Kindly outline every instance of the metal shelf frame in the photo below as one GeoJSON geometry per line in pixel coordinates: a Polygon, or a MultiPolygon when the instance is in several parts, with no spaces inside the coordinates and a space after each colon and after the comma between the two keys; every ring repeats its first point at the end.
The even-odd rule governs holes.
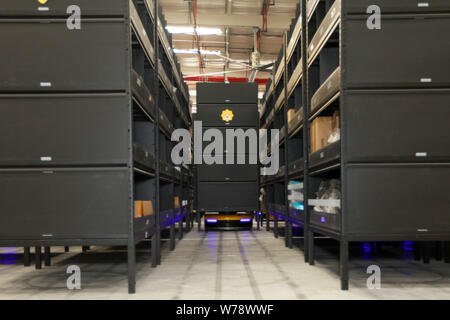
{"type": "MultiPolygon", "coordinates": [[[[447,117],[448,112],[441,107],[450,97],[449,77],[441,73],[438,64],[427,60],[428,77],[414,74],[423,70],[394,65],[389,59],[388,43],[396,41],[396,51],[401,51],[398,44],[402,39],[401,33],[391,34],[395,39],[377,34],[376,40],[387,45],[379,45],[365,29],[366,7],[374,2],[350,0],[303,0],[301,8],[303,25],[301,29],[302,57],[295,70],[302,66],[302,76],[289,76],[288,66],[293,64],[285,60],[287,41],[283,43],[282,60],[275,69],[274,81],[268,84],[260,113],[261,127],[267,129],[278,128],[284,132],[280,134],[282,155],[278,175],[261,177],[261,186],[266,189],[267,228],[270,228],[269,215],[274,216],[274,235],[278,238],[278,220],[286,221],[286,246],[290,247],[292,223],[303,228],[305,262],[314,265],[314,235],[330,237],[340,242],[339,270],[342,290],[349,290],[349,243],[367,241],[415,241],[417,246],[429,246],[429,242],[434,241],[449,248],[450,230],[427,220],[417,209],[425,206],[425,200],[417,200],[414,207],[384,195],[391,188],[390,194],[402,193],[401,180],[411,194],[416,194],[418,199],[427,199],[436,221],[450,221],[448,214],[444,208],[446,201],[439,188],[449,188],[448,183],[436,178],[450,167],[450,154],[445,149],[446,142],[439,138],[441,125],[437,115],[447,117]],[[330,115],[335,109],[340,111],[341,140],[313,153],[310,152],[310,125],[317,116],[330,115]],[[339,178],[341,185],[340,214],[330,214],[315,211],[313,206],[323,203],[314,197],[320,182],[331,178],[339,178]],[[379,46],[377,53],[389,65],[378,70],[397,70],[397,79],[383,82],[369,74],[374,60],[361,61],[355,58],[367,40],[379,46]],[[290,210],[283,194],[287,190],[289,179],[304,179],[304,210],[290,210]],[[297,107],[301,99],[302,119],[286,123],[285,114],[294,101],[297,107]],[[371,205],[377,198],[377,211],[383,216],[395,209],[398,215],[390,219],[382,218],[386,223],[374,223],[371,205]],[[303,138],[303,154],[292,162],[292,152],[296,151],[288,141],[303,138]],[[303,81],[302,96],[291,97],[293,87],[298,87],[297,78],[303,81]],[[397,134],[389,139],[384,131],[394,127],[396,120],[399,126],[396,130],[397,134]],[[377,187],[379,176],[390,182],[383,188],[377,187]],[[370,139],[372,151],[366,146],[362,154],[358,150],[365,146],[363,139],[370,139]],[[417,224],[429,225],[433,230],[414,228],[417,224]],[[338,48],[339,55],[334,52],[323,54],[327,48],[338,48]],[[367,73],[357,72],[365,61],[367,65],[367,73]],[[393,155],[390,151],[389,143],[399,145],[393,155]],[[377,130],[384,130],[380,136],[383,142],[377,143],[377,130]],[[419,130],[420,126],[426,118],[426,130],[419,130]],[[421,110],[420,105],[430,104],[426,112],[421,110]],[[416,176],[423,178],[422,182],[412,183],[416,176]],[[371,119],[376,122],[366,130],[371,119]],[[356,82],[354,75],[362,79],[361,83],[356,82]],[[368,184],[358,186],[361,179],[368,184]],[[411,121],[402,123],[407,115],[411,121]],[[384,104],[386,108],[375,108],[384,104]],[[422,148],[429,151],[417,152],[422,148]],[[366,223],[358,223],[362,218],[366,223]]],[[[442,34],[443,27],[450,24],[450,4],[438,1],[433,7],[418,7],[416,1],[405,1],[401,5],[387,0],[377,0],[388,22],[386,29],[414,27],[413,23],[421,24],[422,29],[432,30],[433,22],[437,33],[442,34]]],[[[410,46],[408,59],[401,63],[410,64],[421,55],[410,54],[427,50],[435,61],[444,51],[430,44],[424,31],[410,46]]]]}
{"type": "MultiPolygon", "coordinates": [[[[39,92],[19,88],[12,94],[0,88],[0,103],[20,103],[21,99],[40,102],[42,97],[61,106],[70,105],[68,112],[82,112],[75,109],[80,100],[95,99],[110,106],[113,99],[122,105],[109,109],[109,118],[126,125],[117,128],[126,142],[125,148],[117,143],[115,148],[107,141],[94,149],[85,148],[81,142],[73,148],[58,141],[52,142],[56,149],[64,150],[64,158],[48,155],[35,164],[32,160],[18,162],[16,154],[11,154],[0,165],[0,185],[13,181],[30,181],[30,185],[40,182],[42,191],[36,192],[31,189],[11,194],[11,198],[35,205],[24,211],[36,214],[45,213],[45,227],[39,222],[35,227],[19,228],[20,221],[10,221],[9,229],[0,231],[0,245],[25,247],[25,266],[30,265],[30,247],[36,247],[36,269],[42,268],[41,247],[45,248],[44,252],[45,264],[50,265],[51,246],[60,246],[82,246],[84,252],[90,245],[107,246],[127,246],[128,265],[128,293],[136,293],[136,244],[151,238],[152,267],[161,264],[161,229],[170,228],[170,250],[175,249],[176,237],[181,240],[184,231],[192,228],[191,196],[192,184],[190,167],[181,167],[179,171],[170,162],[171,133],[176,128],[186,128],[190,127],[189,96],[178,65],[173,55],[168,36],[164,29],[157,1],[145,0],[145,6],[133,0],[114,0],[110,8],[101,8],[94,2],[79,1],[84,3],[85,23],[110,23],[101,26],[105,29],[113,23],[114,31],[121,30],[124,41],[114,52],[123,56],[123,61],[118,61],[115,70],[126,69],[123,88],[118,89],[121,82],[108,78],[108,84],[113,83],[115,87],[97,92],[95,87],[85,91],[88,86],[81,77],[73,79],[70,90],[60,91],[57,79],[48,86],[43,86],[39,92]],[[138,218],[134,217],[134,199],[153,201],[155,214],[138,218]],[[84,200],[92,202],[96,212],[80,211],[80,217],[95,217],[82,223],[76,221],[76,209],[81,208],[84,200]],[[65,220],[75,222],[72,227],[78,234],[63,234],[69,229],[60,226],[57,217],[62,214],[71,215],[65,220]],[[172,73],[168,76],[160,59],[160,53],[166,54],[172,73]],[[53,197],[68,199],[62,205],[60,200],[48,209],[45,204],[53,197]],[[43,227],[56,232],[37,235],[43,227]],[[174,196],[179,197],[180,207],[175,208],[174,196]],[[134,69],[134,54],[139,52],[136,56],[139,68],[134,69]],[[76,101],[71,104],[63,104],[63,99],[76,101]],[[183,94],[181,102],[174,88],[183,94]],[[91,191],[92,197],[83,193],[83,189],[91,191]],[[48,191],[56,189],[58,194],[50,195],[48,191]],[[175,234],[175,224],[179,226],[178,235],[175,234]],[[150,17],[159,16],[150,24],[150,17]],[[77,156],[78,149],[86,153],[77,156]],[[111,185],[111,189],[104,189],[103,185],[111,185]],[[140,17],[147,17],[145,25],[140,17]],[[71,202],[80,204],[66,207],[71,202]],[[142,129],[137,126],[137,122],[144,125],[142,129]],[[58,214],[50,212],[53,207],[58,214]],[[114,151],[114,158],[108,158],[114,151]],[[164,51],[160,52],[161,43],[164,51]],[[29,234],[22,233],[31,230],[29,234]]],[[[42,20],[50,21],[45,28],[59,33],[58,22],[67,15],[59,8],[64,4],[54,3],[55,12],[61,19],[38,14],[34,5],[18,1],[0,5],[6,16],[1,19],[20,23],[25,20],[38,23],[42,20]]],[[[88,135],[103,127],[99,120],[97,126],[87,132],[81,124],[73,127],[83,141],[89,141],[88,135]]],[[[11,113],[2,107],[1,116],[11,122],[23,123],[23,114],[11,113]]],[[[8,220],[7,211],[11,201],[2,201],[2,221],[8,220]]],[[[91,27],[86,29],[75,40],[89,39],[91,27]]],[[[12,142],[18,144],[28,132],[10,138],[12,142]]],[[[38,137],[33,137],[30,131],[31,138],[39,145],[38,137]]],[[[22,149],[10,149],[18,155],[22,149]]],[[[53,109],[43,109],[44,116],[53,109]]],[[[2,79],[2,83],[8,83],[9,79],[2,79]]]]}

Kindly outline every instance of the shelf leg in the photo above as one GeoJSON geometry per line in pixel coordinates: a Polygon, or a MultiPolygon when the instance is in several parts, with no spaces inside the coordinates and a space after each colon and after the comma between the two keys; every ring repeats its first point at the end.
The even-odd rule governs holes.
{"type": "Polygon", "coordinates": [[[196,216],[197,214],[198,229],[199,233],[201,230],[201,215],[199,211],[197,211],[196,216]]]}
{"type": "Polygon", "coordinates": [[[65,246],[64,249],[65,252],[69,252],[69,246],[65,246]]]}
{"type": "Polygon", "coordinates": [[[349,286],[349,268],[348,264],[349,262],[349,244],[347,240],[341,240],[340,243],[340,274],[341,286],[341,290],[348,290],[349,286]]]}
{"type": "Polygon", "coordinates": [[[178,238],[180,240],[184,239],[183,238],[184,229],[182,228],[184,228],[183,223],[183,219],[182,217],[179,221],[178,238]]]}
{"type": "Polygon", "coordinates": [[[278,219],[275,215],[274,220],[274,237],[277,238],[278,238],[279,234],[278,233],[278,219]]]}
{"type": "Polygon", "coordinates": [[[266,231],[270,231],[270,214],[268,213],[266,213],[266,231]]]}
{"type": "Polygon", "coordinates": [[[423,263],[425,264],[429,264],[430,262],[430,243],[428,242],[423,242],[423,246],[422,244],[423,250],[423,263]]]}
{"type": "Polygon", "coordinates": [[[24,247],[24,266],[27,267],[31,265],[30,252],[30,247],[24,247]]]}
{"type": "Polygon", "coordinates": [[[305,224],[304,226],[303,233],[303,240],[304,246],[303,244],[304,254],[304,261],[305,263],[309,263],[309,226],[305,224]]]}
{"type": "Polygon", "coordinates": [[[288,247],[289,249],[293,249],[293,224],[291,223],[289,223],[289,238],[288,247]]]}
{"type": "Polygon", "coordinates": [[[130,241],[129,239],[128,250],[128,293],[133,295],[136,291],[136,278],[135,280],[136,272],[136,250],[135,245],[133,239],[131,239],[130,241]]]}
{"type": "Polygon", "coordinates": [[[44,256],[45,266],[51,266],[51,250],[49,246],[45,246],[47,247],[44,247],[44,256]]]}
{"type": "Polygon", "coordinates": [[[175,240],[176,242],[175,237],[175,223],[173,223],[172,225],[171,223],[170,230],[170,251],[173,251],[175,248],[175,243],[176,245],[175,240]]]}
{"type": "Polygon", "coordinates": [[[414,260],[416,261],[420,261],[421,259],[421,244],[423,243],[419,242],[414,242],[414,260]]]}
{"type": "Polygon", "coordinates": [[[190,230],[190,226],[189,213],[187,213],[185,218],[186,220],[186,231],[189,232],[190,230]]]}
{"type": "Polygon", "coordinates": [[[151,252],[152,268],[156,268],[158,264],[157,261],[158,261],[157,256],[157,234],[156,232],[152,235],[151,240],[151,252]]]}
{"type": "Polygon", "coordinates": [[[443,246],[441,241],[437,241],[435,244],[435,259],[438,261],[442,261],[443,257],[443,246]]]}
{"type": "Polygon", "coordinates": [[[315,251],[314,236],[314,232],[312,231],[308,231],[308,239],[309,237],[308,246],[308,255],[309,265],[314,265],[315,263],[315,251]]]}
{"type": "Polygon", "coordinates": [[[260,218],[259,214],[256,214],[256,219],[257,227],[257,231],[260,231],[260,218]]]}
{"type": "Polygon", "coordinates": [[[35,247],[35,269],[42,269],[42,262],[41,251],[41,247],[39,246],[37,247],[35,247]]]}
{"type": "Polygon", "coordinates": [[[161,228],[159,225],[158,231],[157,238],[158,236],[157,247],[157,264],[160,265],[161,263],[161,228]]]}
{"type": "Polygon", "coordinates": [[[287,219],[285,219],[285,228],[284,237],[285,247],[288,248],[289,246],[288,241],[289,243],[289,223],[287,219]]]}
{"type": "Polygon", "coordinates": [[[446,263],[450,263],[450,241],[447,241],[443,243],[444,249],[444,262],[446,263]]]}

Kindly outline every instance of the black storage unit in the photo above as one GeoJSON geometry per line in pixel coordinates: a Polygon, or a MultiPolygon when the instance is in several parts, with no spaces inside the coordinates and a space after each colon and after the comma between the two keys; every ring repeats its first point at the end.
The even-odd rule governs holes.
{"type": "Polygon", "coordinates": [[[446,32],[450,23],[450,2],[440,1],[419,4],[415,1],[308,0],[302,2],[301,14],[304,22],[300,35],[291,32],[275,69],[273,82],[268,86],[260,116],[261,125],[266,128],[278,128],[285,131],[281,144],[282,164],[288,167],[287,179],[282,179],[284,168],[272,177],[264,177],[265,201],[269,213],[275,216],[275,233],[278,219],[287,220],[286,245],[290,245],[290,223],[296,223],[303,227],[305,234],[305,261],[314,264],[314,234],[326,235],[340,241],[340,261],[341,289],[348,289],[348,254],[349,242],[373,241],[416,241],[416,245],[422,242],[450,240],[450,204],[444,190],[449,190],[450,146],[447,133],[449,113],[450,76],[444,66],[450,65],[446,32]],[[311,153],[310,127],[317,117],[334,115],[339,112],[340,139],[311,153]],[[297,210],[286,206],[287,184],[291,179],[303,181],[304,210],[297,210]],[[371,30],[366,26],[368,15],[366,11],[369,5],[378,5],[382,11],[381,30],[371,30]],[[319,186],[337,181],[340,186],[340,197],[326,200],[318,197],[319,186]],[[286,128],[285,116],[279,113],[284,102],[286,109],[293,109],[295,117],[303,110],[301,124],[292,119],[286,128]],[[298,80],[293,72],[299,65],[303,66],[302,80],[306,83],[296,91],[288,86],[298,80]],[[299,41],[303,43],[300,49],[302,59],[297,62],[286,44],[299,41]]]}
{"type": "Polygon", "coordinates": [[[189,166],[174,167],[170,158],[172,145],[171,134],[175,128],[189,128],[191,122],[188,91],[173,53],[162,17],[158,12],[157,1],[100,0],[96,1],[79,0],[50,2],[46,4],[21,0],[0,3],[0,39],[3,44],[0,80],[0,147],[2,151],[0,162],[0,246],[35,246],[38,257],[44,245],[49,259],[50,246],[125,245],[128,249],[128,276],[130,293],[135,293],[135,244],[146,239],[152,239],[152,263],[154,267],[160,264],[160,230],[170,226],[170,249],[175,248],[175,224],[179,223],[179,238],[182,238],[184,220],[191,227],[192,184],[189,166]],[[68,5],[79,5],[83,10],[80,30],[69,30],[66,25],[68,5]],[[134,216],[134,203],[140,201],[152,201],[155,213],[147,216],[134,216]],[[174,202],[176,196],[180,205],[174,202]]]}
{"type": "MultiPolygon", "coordinates": [[[[195,121],[200,121],[203,128],[202,134],[209,129],[218,129],[223,136],[223,153],[216,156],[223,160],[223,164],[202,164],[196,166],[197,174],[197,198],[198,204],[197,211],[202,212],[237,212],[241,211],[245,212],[258,210],[258,184],[259,168],[257,162],[258,148],[251,148],[246,138],[244,150],[239,150],[237,138],[234,142],[234,150],[227,150],[226,129],[253,131],[257,139],[258,133],[257,84],[252,83],[210,84],[200,82],[197,86],[197,112],[195,121]],[[234,154],[234,164],[227,164],[226,160],[230,153],[234,154]],[[223,112],[231,113],[233,117],[228,121],[222,117],[223,112]],[[245,164],[237,162],[241,156],[244,160],[245,164]],[[254,164],[250,163],[250,158],[257,159],[254,164]]],[[[202,151],[207,147],[210,142],[202,142],[202,151]]]]}
{"type": "MultiPolygon", "coordinates": [[[[272,130],[276,129],[280,130],[279,152],[280,164],[278,172],[273,175],[262,175],[261,180],[261,185],[264,190],[264,200],[262,206],[267,225],[267,231],[270,227],[270,216],[274,217],[274,234],[278,238],[278,221],[282,220],[286,223],[285,242],[286,247],[292,247],[292,228],[294,224],[308,229],[305,223],[304,212],[290,207],[289,192],[288,187],[290,179],[303,182],[304,167],[304,141],[303,118],[304,112],[306,83],[305,78],[306,66],[302,58],[305,54],[301,3],[297,7],[296,15],[291,24],[290,30],[285,34],[282,48],[274,68],[274,81],[269,82],[264,96],[260,113],[260,123],[262,129],[272,130]]],[[[271,141],[268,141],[268,149],[272,151],[271,141]]]]}

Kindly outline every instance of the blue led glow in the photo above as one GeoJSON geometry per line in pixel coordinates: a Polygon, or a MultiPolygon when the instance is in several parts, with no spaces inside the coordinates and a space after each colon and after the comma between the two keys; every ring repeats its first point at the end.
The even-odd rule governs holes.
{"type": "Polygon", "coordinates": [[[319,220],[323,223],[327,222],[326,221],[325,217],[321,217],[321,220],[319,220]]]}
{"type": "Polygon", "coordinates": [[[216,219],[206,219],[206,222],[209,223],[216,223],[219,221],[216,219]]]}
{"type": "Polygon", "coordinates": [[[14,247],[7,247],[9,248],[4,248],[0,250],[0,251],[4,251],[6,253],[0,253],[0,264],[3,265],[13,265],[15,264],[17,259],[16,256],[16,251],[14,247]]]}
{"type": "Polygon", "coordinates": [[[240,219],[240,222],[244,223],[249,222],[251,222],[251,219],[249,218],[244,218],[240,219]]]}

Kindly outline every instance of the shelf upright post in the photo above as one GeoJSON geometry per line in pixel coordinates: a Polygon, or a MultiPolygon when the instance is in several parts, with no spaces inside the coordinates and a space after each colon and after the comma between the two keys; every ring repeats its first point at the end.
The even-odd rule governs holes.
{"type": "Polygon", "coordinates": [[[185,192],[185,186],[183,183],[183,172],[184,168],[182,164],[180,167],[180,181],[179,179],[180,184],[181,192],[179,195],[179,202],[180,209],[179,207],[180,212],[179,223],[179,234],[178,239],[181,240],[182,240],[184,231],[183,221],[185,213],[184,214],[183,205],[183,200],[185,192]]]}
{"type": "Polygon", "coordinates": [[[339,265],[341,284],[341,290],[348,290],[349,284],[349,269],[348,265],[349,251],[349,244],[346,238],[340,240],[340,260],[339,265]]]}
{"type": "Polygon", "coordinates": [[[415,241],[413,245],[414,247],[414,260],[416,261],[420,261],[421,259],[421,242],[417,241],[416,242],[415,241]]]}
{"type": "MultiPolygon", "coordinates": [[[[129,13],[130,9],[127,9],[126,19],[129,25],[129,29],[127,35],[127,42],[126,49],[129,56],[127,60],[128,65],[126,67],[128,71],[128,87],[127,89],[128,101],[128,164],[127,164],[129,185],[128,208],[128,228],[127,251],[128,286],[128,293],[133,295],[136,291],[136,244],[134,230],[134,175],[133,152],[133,108],[131,96],[132,89],[131,88],[132,53],[131,24],[131,18],[129,13]]],[[[83,253],[91,248],[88,246],[82,246],[83,253]]]]}
{"type": "Polygon", "coordinates": [[[42,267],[41,246],[36,246],[35,249],[35,269],[41,269],[42,267]]]}
{"type": "Polygon", "coordinates": [[[285,166],[284,175],[284,189],[285,211],[285,246],[292,249],[292,229],[291,225],[289,221],[289,212],[288,185],[288,131],[288,120],[287,116],[288,108],[288,101],[287,84],[288,80],[287,55],[287,31],[285,31],[283,38],[284,64],[284,70],[283,74],[284,80],[284,105],[283,109],[284,125],[284,168],[285,166]]]}
{"type": "Polygon", "coordinates": [[[273,228],[274,233],[274,237],[277,238],[278,238],[279,234],[278,229],[278,216],[275,215],[274,218],[274,230],[273,228]]]}
{"type": "Polygon", "coordinates": [[[152,237],[152,267],[155,267],[160,264],[160,158],[159,151],[160,153],[159,128],[159,80],[158,76],[159,68],[159,51],[158,28],[158,0],[154,0],[154,28],[153,32],[154,46],[154,88],[155,106],[154,139],[155,145],[155,225],[156,229],[154,234],[152,237]]]}
{"type": "MultiPolygon", "coordinates": [[[[170,251],[173,251],[175,248],[176,242],[175,227],[175,223],[176,217],[175,212],[176,208],[175,207],[174,200],[171,201],[172,204],[172,208],[170,216],[171,221],[170,230],[170,251]]],[[[174,197],[176,193],[176,191],[175,193],[176,187],[174,181],[172,181],[173,186],[172,190],[174,190],[173,195],[174,197]]]]}
{"type": "Polygon", "coordinates": [[[25,267],[30,266],[30,247],[24,247],[24,265],[25,267]]]}
{"type": "Polygon", "coordinates": [[[45,266],[51,266],[51,251],[49,246],[45,246],[44,249],[44,256],[45,266]]]}
{"type": "MultiPolygon", "coordinates": [[[[349,272],[348,268],[349,260],[349,247],[350,243],[346,237],[347,219],[344,209],[346,206],[347,193],[345,181],[347,176],[346,172],[347,168],[345,164],[345,144],[346,140],[341,138],[346,136],[345,126],[343,125],[345,116],[342,112],[340,117],[341,143],[341,148],[340,152],[341,156],[340,164],[341,168],[340,172],[341,184],[341,212],[340,216],[341,224],[341,234],[339,239],[340,243],[340,268],[341,290],[349,290],[349,272]]],[[[345,23],[341,22],[341,25],[339,32],[339,66],[341,66],[341,79],[345,79],[343,73],[346,69],[347,66],[343,57],[345,53],[344,39],[346,31],[344,27],[345,23]]],[[[341,111],[345,101],[344,97],[346,94],[346,84],[341,84],[341,94],[339,98],[339,107],[341,111]]],[[[341,21],[345,18],[344,17],[341,8],[341,21]]]]}
{"type": "Polygon", "coordinates": [[[304,170],[303,175],[304,213],[304,261],[305,263],[309,261],[309,252],[310,234],[309,217],[310,217],[308,200],[309,192],[309,158],[310,142],[309,109],[308,68],[307,62],[308,58],[307,47],[308,43],[307,16],[307,9],[306,0],[301,0],[301,16],[302,22],[301,41],[302,85],[303,124],[303,148],[304,170]]]}

